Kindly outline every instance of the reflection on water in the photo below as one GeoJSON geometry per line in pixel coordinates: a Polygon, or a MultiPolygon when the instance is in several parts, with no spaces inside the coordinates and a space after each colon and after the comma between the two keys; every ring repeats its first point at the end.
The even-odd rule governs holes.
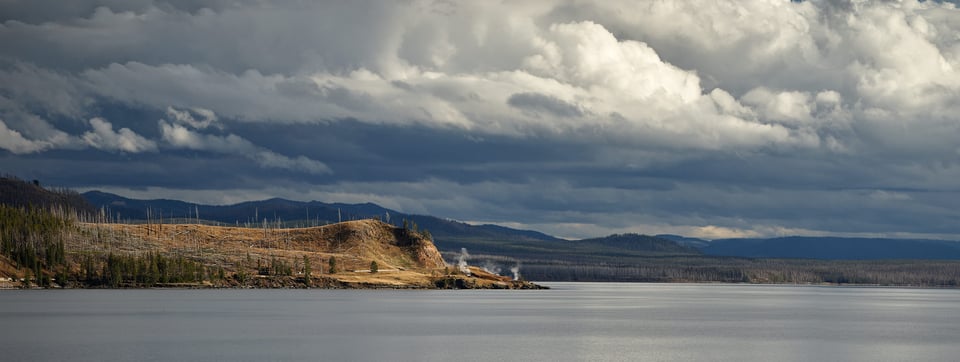
{"type": "Polygon", "coordinates": [[[736,285],[553,283],[550,291],[203,290],[92,290],[0,291],[0,347],[3,360],[208,360],[453,361],[531,360],[552,361],[580,360],[739,361],[747,360],[810,361],[955,360],[960,353],[960,290],[812,287],[736,285]]]}

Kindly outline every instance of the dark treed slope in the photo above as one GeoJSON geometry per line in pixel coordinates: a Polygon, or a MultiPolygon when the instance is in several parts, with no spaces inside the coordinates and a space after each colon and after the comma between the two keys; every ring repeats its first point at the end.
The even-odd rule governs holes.
{"type": "Polygon", "coordinates": [[[587,244],[634,251],[644,251],[652,254],[671,255],[693,255],[700,254],[699,250],[695,248],[681,245],[669,239],[652,236],[628,233],[629,234],[615,234],[599,238],[583,239],[576,242],[580,244],[587,244]]]}
{"type": "Polygon", "coordinates": [[[27,182],[11,176],[4,176],[0,178],[0,204],[16,207],[26,207],[31,206],[43,208],[47,208],[53,206],[63,206],[79,212],[90,212],[94,210],[93,206],[89,203],[77,192],[65,189],[49,189],[42,187],[39,181],[27,182]]]}
{"type": "Polygon", "coordinates": [[[708,255],[762,258],[789,258],[853,260],[912,259],[960,259],[960,242],[935,240],[859,238],[825,237],[784,237],[767,239],[729,239],[715,240],[701,250],[708,255]]]}
{"type": "Polygon", "coordinates": [[[710,241],[702,239],[670,234],[659,234],[654,237],[670,240],[682,245],[693,247],[699,249],[703,248],[709,245],[710,241]]]}

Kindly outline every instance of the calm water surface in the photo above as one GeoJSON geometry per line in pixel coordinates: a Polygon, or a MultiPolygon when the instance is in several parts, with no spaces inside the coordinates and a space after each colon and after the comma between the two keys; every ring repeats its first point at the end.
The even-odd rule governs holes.
{"type": "Polygon", "coordinates": [[[49,290],[0,292],[0,361],[68,360],[104,361],[199,360],[246,361],[283,360],[337,361],[875,361],[955,361],[960,359],[960,290],[725,285],[550,283],[550,291],[248,290],[49,290]]]}

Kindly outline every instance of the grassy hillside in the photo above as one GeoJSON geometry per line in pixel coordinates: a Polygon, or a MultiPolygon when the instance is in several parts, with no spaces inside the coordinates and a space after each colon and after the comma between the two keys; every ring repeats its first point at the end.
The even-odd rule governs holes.
{"type": "Polygon", "coordinates": [[[308,286],[342,288],[428,288],[447,287],[470,288],[530,288],[534,285],[480,272],[477,268],[471,273],[447,266],[433,243],[422,234],[374,220],[361,220],[308,228],[244,228],[189,224],[123,224],[78,222],[74,219],[62,218],[42,210],[0,206],[6,220],[17,220],[0,224],[0,233],[4,241],[4,257],[0,259],[0,278],[8,286],[134,287],[171,286],[212,287],[301,287],[308,286]]]}

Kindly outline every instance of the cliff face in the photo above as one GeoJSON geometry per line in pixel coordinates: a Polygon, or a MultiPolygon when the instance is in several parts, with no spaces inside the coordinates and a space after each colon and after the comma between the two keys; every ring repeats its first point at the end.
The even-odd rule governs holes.
{"type": "Polygon", "coordinates": [[[445,263],[440,252],[433,242],[425,239],[420,245],[413,250],[418,261],[426,268],[441,268],[445,267],[445,263]]]}
{"type": "Polygon", "coordinates": [[[431,269],[437,269],[445,267],[445,263],[440,252],[432,240],[426,239],[423,235],[400,229],[393,229],[398,234],[397,239],[404,251],[416,261],[421,267],[431,269]]]}

